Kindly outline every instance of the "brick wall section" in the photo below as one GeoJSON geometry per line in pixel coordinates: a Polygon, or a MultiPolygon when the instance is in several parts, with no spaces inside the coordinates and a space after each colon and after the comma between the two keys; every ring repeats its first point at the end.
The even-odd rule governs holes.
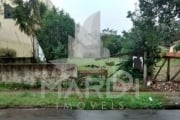
{"type": "Polygon", "coordinates": [[[20,83],[25,82],[23,83],[34,84],[37,80],[41,80],[44,81],[48,83],[52,83],[57,81],[61,81],[69,78],[70,77],[77,77],[77,69],[76,65],[70,64],[0,64],[0,82],[5,82],[20,83]]]}

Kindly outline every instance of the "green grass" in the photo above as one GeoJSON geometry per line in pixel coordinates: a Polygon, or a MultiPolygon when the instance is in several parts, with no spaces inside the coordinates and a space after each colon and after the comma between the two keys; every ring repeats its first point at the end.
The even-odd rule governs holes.
{"type": "Polygon", "coordinates": [[[111,58],[99,60],[88,58],[84,58],[82,59],[68,59],[68,63],[75,64],[77,65],[79,70],[89,70],[93,69],[85,66],[90,65],[94,65],[108,69],[108,71],[109,75],[114,72],[117,68],[118,66],[115,65],[118,64],[121,62],[121,59],[117,58],[111,58]],[[108,66],[105,64],[109,62],[114,62],[114,65],[112,66],[108,66]]]}
{"type": "Polygon", "coordinates": [[[134,95],[130,94],[118,97],[113,99],[114,98],[106,98],[105,96],[102,98],[98,98],[98,96],[94,95],[91,94],[89,98],[81,98],[76,95],[70,95],[70,97],[66,99],[64,98],[58,98],[58,95],[55,93],[49,93],[45,94],[45,98],[41,97],[40,93],[27,92],[11,93],[7,92],[5,93],[1,93],[0,96],[0,107],[10,108],[11,107],[55,107],[58,105],[59,107],[63,107],[66,105],[73,109],[84,109],[93,110],[110,109],[122,109],[126,108],[135,109],[158,109],[163,107],[163,102],[162,102],[164,98],[162,95],[144,94],[140,94],[139,97],[135,97],[134,95]],[[151,97],[152,101],[149,100],[149,97],[151,97]],[[102,109],[102,105],[104,106],[102,109]]]}
{"type": "Polygon", "coordinates": [[[32,85],[25,83],[21,82],[23,83],[1,83],[0,81],[0,91],[4,91],[19,90],[25,90],[36,89],[40,89],[41,88],[41,84],[40,80],[37,80],[34,85],[32,85]]]}
{"type": "Polygon", "coordinates": [[[84,58],[82,59],[68,59],[68,63],[72,63],[77,65],[78,66],[94,65],[100,66],[101,67],[106,66],[106,62],[111,62],[112,61],[116,63],[116,64],[119,63],[120,59],[118,58],[111,58],[98,60],[89,58],[84,58]]]}
{"type": "MultiPolygon", "coordinates": [[[[79,70],[91,70],[94,68],[86,67],[88,65],[96,65],[100,67],[106,68],[108,71],[108,75],[110,75],[116,71],[118,67],[118,66],[115,65],[118,64],[122,62],[123,60],[124,59],[116,58],[103,59],[101,60],[90,59],[86,58],[88,59],[70,59],[69,58],[68,63],[72,63],[77,65],[79,70]],[[113,62],[116,64],[112,66],[107,66],[106,63],[109,62],[113,62]]],[[[171,72],[172,76],[171,74],[172,77],[177,71],[180,64],[180,60],[176,59],[172,59],[171,62],[171,72]]],[[[159,73],[163,80],[167,79],[166,78],[167,62],[164,67],[162,69],[160,73],[159,73]]],[[[159,66],[161,66],[164,60],[163,58],[161,61],[156,64],[159,66]]],[[[155,67],[155,70],[154,75],[159,69],[159,67],[155,67]]]]}

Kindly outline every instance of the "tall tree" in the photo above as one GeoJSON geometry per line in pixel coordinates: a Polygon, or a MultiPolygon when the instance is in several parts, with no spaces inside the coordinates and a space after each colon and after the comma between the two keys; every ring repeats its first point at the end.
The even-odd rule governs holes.
{"type": "Polygon", "coordinates": [[[110,51],[111,56],[114,56],[120,52],[122,47],[121,44],[121,36],[119,35],[117,35],[117,31],[116,30],[104,29],[102,33],[101,37],[103,44],[104,47],[109,49],[110,51]]]}
{"type": "MultiPolygon", "coordinates": [[[[132,32],[124,32],[122,46],[125,47],[121,50],[134,53],[138,52],[142,53],[141,51],[145,52],[144,53],[144,75],[144,80],[146,80],[149,78],[152,79],[153,74],[153,70],[154,66],[159,59],[159,55],[160,51],[159,45],[162,41],[162,40],[159,34],[160,34],[160,30],[158,25],[156,24],[157,22],[155,14],[155,12],[151,3],[147,2],[144,0],[140,0],[139,7],[135,12],[128,12],[128,19],[129,17],[132,21],[134,26],[133,27],[131,31],[132,32]],[[147,72],[148,77],[146,75],[147,72]]],[[[132,64],[132,59],[131,61],[131,66],[132,64]]],[[[127,65],[129,64],[124,64],[127,65]]]]}
{"type": "Polygon", "coordinates": [[[75,28],[75,23],[73,19],[66,13],[62,10],[60,11],[54,8],[53,9],[48,11],[44,16],[40,24],[41,28],[41,29],[38,30],[37,35],[38,40],[45,54],[47,60],[57,59],[60,58],[65,57],[65,59],[68,55],[68,36],[74,36],[75,28]]]}
{"type": "Polygon", "coordinates": [[[151,5],[155,13],[154,17],[155,16],[156,16],[157,22],[159,25],[161,29],[162,37],[164,40],[166,46],[168,46],[173,42],[177,40],[175,39],[173,39],[175,35],[176,36],[178,29],[179,31],[178,24],[177,22],[180,17],[180,1],[178,0],[151,0],[151,5]]]}
{"type": "Polygon", "coordinates": [[[36,30],[40,28],[40,23],[43,12],[44,12],[43,9],[46,10],[43,7],[45,6],[37,0],[31,0],[27,1],[19,0],[14,0],[14,4],[17,6],[14,8],[13,14],[15,21],[16,19],[16,24],[19,25],[20,30],[24,32],[28,35],[32,37],[33,51],[33,57],[35,57],[35,47],[34,43],[36,35],[36,30]]]}
{"type": "Polygon", "coordinates": [[[16,24],[19,25],[20,30],[23,31],[28,35],[35,35],[35,30],[36,32],[37,27],[39,24],[41,19],[40,12],[40,2],[39,4],[38,0],[31,0],[27,1],[19,0],[14,0],[14,4],[17,6],[14,8],[13,14],[15,21],[16,19],[16,24]]]}

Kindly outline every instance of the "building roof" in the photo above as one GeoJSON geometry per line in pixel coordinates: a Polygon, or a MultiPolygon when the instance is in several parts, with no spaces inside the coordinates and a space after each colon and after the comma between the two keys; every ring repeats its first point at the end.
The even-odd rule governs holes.
{"type": "Polygon", "coordinates": [[[180,59],[180,51],[176,51],[178,52],[173,52],[167,53],[165,57],[168,58],[176,58],[180,59]]]}

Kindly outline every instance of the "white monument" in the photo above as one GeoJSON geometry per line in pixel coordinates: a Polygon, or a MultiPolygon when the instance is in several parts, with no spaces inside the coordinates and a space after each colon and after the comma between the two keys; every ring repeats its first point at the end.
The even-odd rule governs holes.
{"type": "Polygon", "coordinates": [[[110,55],[108,50],[104,48],[103,49],[103,44],[101,40],[100,25],[100,12],[98,12],[92,15],[84,22],[83,26],[77,25],[75,27],[75,39],[71,37],[69,37],[69,58],[94,58],[109,57],[110,55]]]}

